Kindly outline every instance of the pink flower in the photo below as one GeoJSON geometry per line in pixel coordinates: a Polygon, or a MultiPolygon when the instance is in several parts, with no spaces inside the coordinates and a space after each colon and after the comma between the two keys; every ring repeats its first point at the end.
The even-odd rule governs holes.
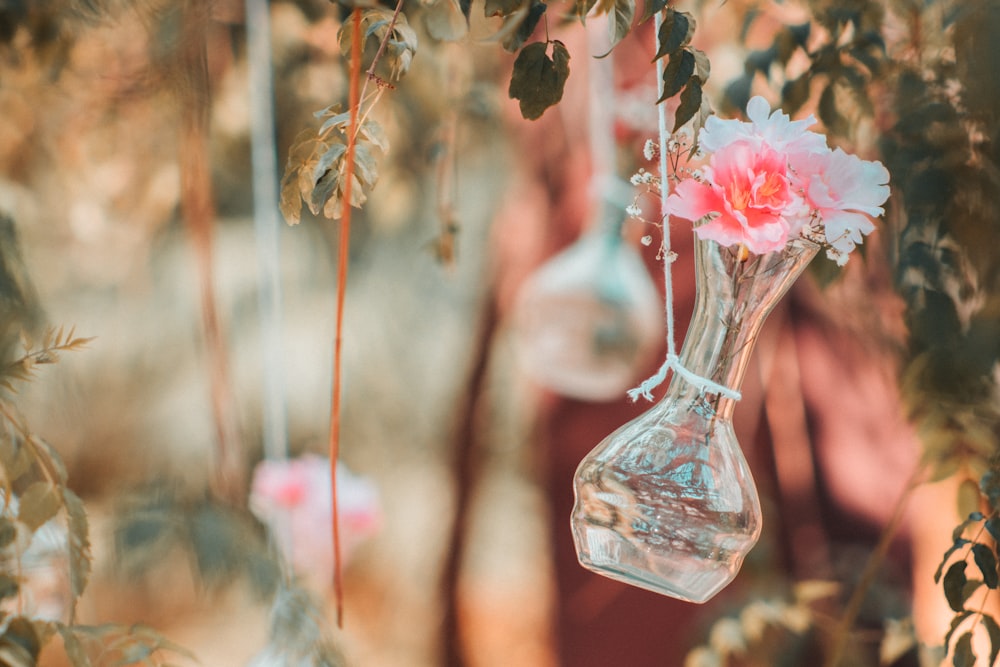
{"type": "Polygon", "coordinates": [[[665,213],[693,221],[697,235],[726,246],[742,245],[755,254],[777,251],[806,231],[812,241],[825,237],[829,257],[844,265],[848,255],[875,227],[870,217],[884,214],[882,206],[889,194],[889,173],[881,163],[862,160],[839,149],[831,151],[822,135],[805,129],[816,122],[812,116],[798,122],[771,106],[761,97],[753,97],[747,107],[748,122],[710,117],[699,135],[699,145],[711,156],[701,178],[683,179],[667,199],[665,213]]]}
{"type": "Polygon", "coordinates": [[[846,263],[848,255],[864,237],[876,228],[869,216],[878,216],[884,213],[882,206],[889,196],[889,172],[879,161],[865,161],[838,148],[802,162],[797,168],[797,175],[803,186],[807,203],[819,216],[822,221],[826,239],[832,249],[828,254],[840,264],[846,263]]]}
{"type": "Polygon", "coordinates": [[[806,208],[801,198],[790,185],[787,157],[766,143],[739,139],[719,147],[710,157],[710,166],[704,168],[702,180],[688,179],[681,181],[667,200],[667,213],[696,222],[706,219],[704,223],[695,226],[695,231],[700,238],[713,240],[724,246],[743,245],[752,252],[758,254],[779,250],[785,246],[791,234],[797,234],[805,221],[806,208]]]}
{"type": "MultiPolygon", "coordinates": [[[[254,470],[249,504],[252,512],[269,526],[282,553],[295,570],[318,583],[328,581],[333,568],[332,543],[332,501],[328,459],[312,455],[290,460],[263,460],[254,470]]],[[[381,521],[377,488],[368,480],[354,475],[343,464],[337,463],[338,507],[343,558],[347,561],[355,547],[378,531],[381,521]]]]}

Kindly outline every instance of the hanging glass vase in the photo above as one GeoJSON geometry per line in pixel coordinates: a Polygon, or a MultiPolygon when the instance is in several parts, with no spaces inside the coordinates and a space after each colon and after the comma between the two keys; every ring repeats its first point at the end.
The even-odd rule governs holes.
{"type": "Polygon", "coordinates": [[[638,253],[621,236],[622,213],[614,212],[617,219],[611,218],[586,233],[576,242],[542,266],[525,284],[515,305],[514,320],[514,339],[521,367],[538,383],[562,395],[582,400],[603,401],[618,399],[631,386],[660,343],[662,334],[661,299],[638,253]]]}
{"type": "Polygon", "coordinates": [[[572,517],[572,528],[580,563],[593,571],[636,586],[692,602],[705,602],[735,578],[744,558],[758,539],[761,527],[761,509],[752,476],[731,425],[733,409],[755,339],[767,315],[817,252],[819,246],[803,239],[795,239],[782,250],[760,255],[749,254],[743,247],[722,247],[712,240],[695,240],[696,304],[692,321],[666,394],[656,406],[606,437],[579,465],[575,478],[576,501],[572,517]]]}

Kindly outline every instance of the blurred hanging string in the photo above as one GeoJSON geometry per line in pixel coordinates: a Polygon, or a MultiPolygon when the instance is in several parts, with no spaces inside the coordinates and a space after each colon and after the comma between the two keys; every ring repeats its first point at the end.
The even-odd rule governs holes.
{"type": "Polygon", "coordinates": [[[258,275],[258,299],[263,375],[263,448],[268,459],[284,459],[288,454],[284,379],[282,357],[282,314],[280,260],[280,242],[277,187],[278,177],[274,128],[272,69],[269,8],[267,0],[245,0],[251,124],[251,149],[253,184],[254,221],[258,275]]]}
{"type": "Polygon", "coordinates": [[[182,116],[182,127],[178,150],[178,156],[181,172],[181,211],[194,251],[198,269],[203,329],[209,370],[211,401],[216,430],[216,458],[214,480],[216,494],[232,503],[245,502],[245,486],[242,445],[239,440],[235,414],[235,403],[229,380],[226,346],[215,299],[212,240],[215,213],[212,198],[208,143],[210,94],[210,78],[207,63],[207,27],[209,19],[204,3],[193,0],[186,0],[182,6],[182,40],[177,62],[181,78],[178,83],[178,94],[182,116]]]}
{"type": "Polygon", "coordinates": [[[606,16],[592,17],[587,32],[590,50],[594,54],[608,54],[603,57],[592,57],[588,63],[589,126],[592,166],[592,194],[600,208],[604,205],[615,185],[617,160],[614,137],[614,118],[613,111],[615,104],[614,63],[608,36],[606,16]]]}
{"type": "MultiPolygon", "coordinates": [[[[673,308],[672,265],[678,256],[671,249],[669,220],[667,205],[669,190],[668,145],[672,133],[668,131],[666,107],[664,101],[658,104],[658,132],[659,154],[660,200],[662,227],[662,249],[664,268],[666,330],[667,351],[665,360],[658,372],[627,393],[633,402],[641,396],[647,400],[653,400],[652,390],[663,383],[670,370],[704,392],[717,394],[735,400],[740,400],[741,393],[691,372],[680,363],[676,348],[673,308]]],[[[656,73],[658,84],[658,97],[662,99],[664,84],[663,76],[665,67],[664,58],[656,58],[656,73]]],[[[662,11],[655,15],[654,39],[658,36],[664,15],[662,11]]],[[[658,49],[658,41],[654,46],[658,49]]]]}
{"type": "MultiPolygon", "coordinates": [[[[591,58],[588,64],[588,104],[589,126],[592,167],[592,195],[599,207],[614,206],[622,210],[633,201],[631,186],[620,177],[617,146],[615,138],[615,123],[616,93],[613,54],[607,26],[607,15],[590,17],[587,32],[590,50],[594,54],[608,54],[591,58]]],[[[612,219],[614,225],[602,231],[619,235],[624,217],[615,215],[612,219]]],[[[598,218],[598,224],[607,223],[607,216],[598,218]]]]}

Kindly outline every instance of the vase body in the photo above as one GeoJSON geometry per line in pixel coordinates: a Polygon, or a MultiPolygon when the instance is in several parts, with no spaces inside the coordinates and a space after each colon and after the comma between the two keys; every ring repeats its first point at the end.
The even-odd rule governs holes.
{"type": "Polygon", "coordinates": [[[590,231],[539,269],[526,283],[515,306],[515,344],[522,369],[541,385],[564,396],[586,401],[605,401],[619,399],[636,381],[642,367],[648,363],[662,340],[662,301],[637,252],[622,239],[618,229],[600,227],[590,231]]]}
{"type": "MultiPolygon", "coordinates": [[[[735,400],[704,387],[702,383],[674,371],[664,398],[654,407],[609,435],[580,463],[574,481],[576,500],[572,517],[573,535],[581,564],[598,573],[646,589],[693,602],[705,602],[732,581],[760,533],[762,519],[758,495],[731,423],[735,400]]],[[[683,369],[731,390],[738,390],[757,335],[765,318],[819,249],[815,244],[795,239],[784,250],[762,255],[742,255],[738,249],[722,247],[712,241],[696,240],[696,303],[693,317],[679,358],[683,369]]]]}

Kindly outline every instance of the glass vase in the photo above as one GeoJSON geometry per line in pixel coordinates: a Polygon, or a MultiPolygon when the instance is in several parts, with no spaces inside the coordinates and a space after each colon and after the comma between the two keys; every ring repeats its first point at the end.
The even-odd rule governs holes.
{"type": "Polygon", "coordinates": [[[587,568],[613,579],[691,602],[705,602],[731,582],[760,533],[762,519],[758,495],[731,423],[735,399],[697,379],[701,378],[738,392],[755,340],[766,317],[816,253],[819,246],[799,238],[780,251],[755,256],[738,247],[727,248],[707,240],[695,240],[696,306],[680,356],[680,366],[691,374],[674,371],[663,400],[604,439],[579,465],[575,478],[576,501],[571,520],[579,561],[587,568]]]}
{"type": "Polygon", "coordinates": [[[662,301],[638,253],[622,239],[619,224],[597,226],[540,268],[525,284],[515,305],[514,322],[514,339],[521,368],[539,384],[564,396],[587,401],[607,401],[621,398],[656,351],[662,339],[662,301]]]}

